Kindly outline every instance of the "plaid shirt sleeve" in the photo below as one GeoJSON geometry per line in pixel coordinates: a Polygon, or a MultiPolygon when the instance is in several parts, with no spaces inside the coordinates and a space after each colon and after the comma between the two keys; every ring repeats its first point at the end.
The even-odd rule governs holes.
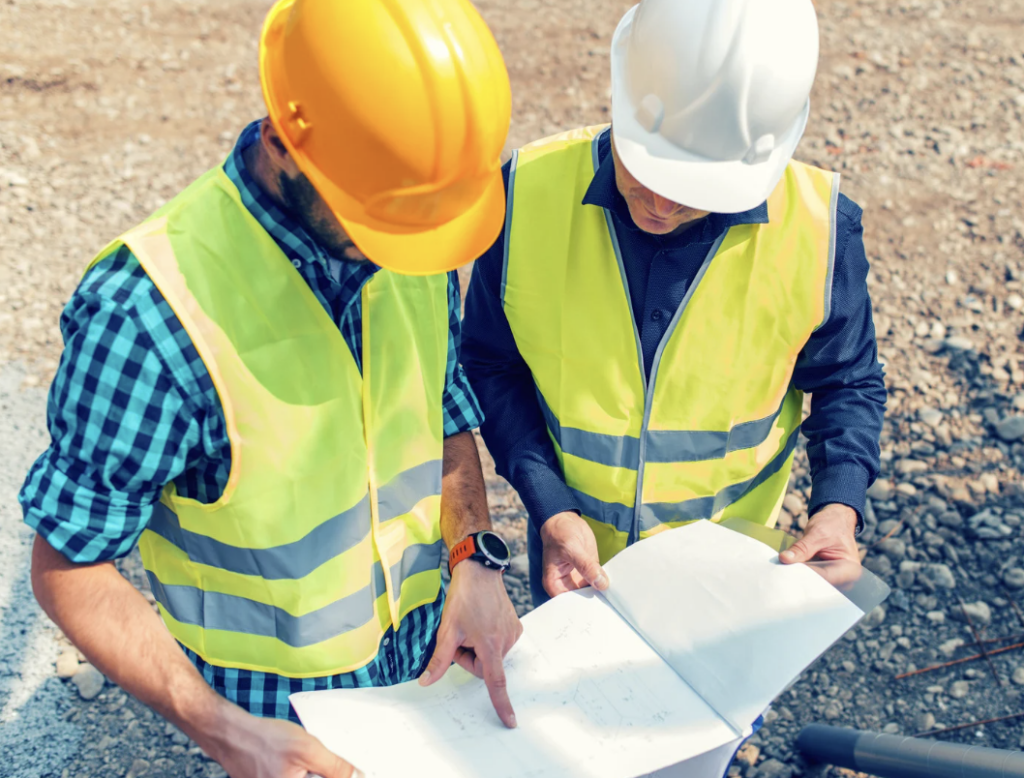
{"type": "Polygon", "coordinates": [[[26,523],[71,561],[81,563],[109,560],[128,554],[148,522],[164,486],[182,474],[196,458],[227,438],[220,428],[223,421],[209,375],[195,371],[199,356],[169,307],[128,249],[123,247],[89,272],[64,309],[60,325],[66,346],[48,398],[48,426],[53,442],[32,466],[19,496],[26,523]]]}
{"type": "Polygon", "coordinates": [[[449,338],[449,349],[446,376],[446,383],[442,399],[443,407],[444,435],[448,437],[477,428],[483,423],[484,415],[460,363],[461,341],[461,294],[457,271],[453,271],[449,273],[448,288],[449,319],[450,323],[449,338]]]}

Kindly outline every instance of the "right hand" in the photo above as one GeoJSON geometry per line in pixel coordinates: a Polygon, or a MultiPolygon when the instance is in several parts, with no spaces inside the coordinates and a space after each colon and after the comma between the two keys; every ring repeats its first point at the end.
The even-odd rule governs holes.
{"type": "Polygon", "coordinates": [[[604,592],[609,586],[608,576],[600,565],[596,540],[591,527],[575,512],[563,512],[550,517],[542,526],[540,532],[543,543],[542,579],[545,590],[552,597],[589,586],[604,592]]]}
{"type": "Polygon", "coordinates": [[[306,778],[313,775],[322,778],[362,778],[363,774],[348,763],[332,753],[318,740],[296,724],[282,720],[258,718],[237,708],[229,714],[231,720],[219,734],[218,743],[206,749],[227,772],[231,778],[306,778]]]}

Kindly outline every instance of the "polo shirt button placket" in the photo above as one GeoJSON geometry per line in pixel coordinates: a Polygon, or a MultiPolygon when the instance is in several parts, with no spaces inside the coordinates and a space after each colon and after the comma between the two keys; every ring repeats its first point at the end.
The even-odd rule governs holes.
{"type": "Polygon", "coordinates": [[[655,309],[651,315],[652,320],[657,321],[661,320],[663,315],[661,309],[655,309]]]}

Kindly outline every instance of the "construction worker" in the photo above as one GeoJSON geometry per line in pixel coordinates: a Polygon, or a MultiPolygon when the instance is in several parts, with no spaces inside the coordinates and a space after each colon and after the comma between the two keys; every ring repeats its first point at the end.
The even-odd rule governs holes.
{"type": "Polygon", "coordinates": [[[501,662],[522,631],[501,579],[509,550],[491,528],[473,433],[481,413],[459,365],[459,286],[453,269],[480,254],[499,234],[505,214],[499,162],[511,115],[509,80],[495,40],[468,0],[282,0],[270,11],[260,41],[260,76],[269,117],[247,126],[227,160],[99,253],[65,309],[61,322],[66,348],[49,397],[50,448],[35,463],[20,494],[27,523],[37,531],[31,572],[36,596],[48,614],[101,672],[183,730],[235,778],[345,778],[355,771],[294,723],[290,692],[439,680],[453,660],[485,679],[501,721],[515,727],[501,662]],[[114,566],[138,542],[163,623],[114,566]],[[446,598],[440,570],[445,543],[455,554],[446,598]]]}
{"type": "Polygon", "coordinates": [[[799,431],[806,433],[813,485],[805,536],[781,561],[833,560],[839,573],[860,570],[855,535],[868,487],[879,471],[878,443],[886,395],[873,330],[859,208],[839,192],[839,175],[790,160],[806,125],[818,53],[817,23],[811,0],[644,0],[625,15],[612,38],[612,126],[579,129],[520,148],[505,169],[508,211],[504,233],[476,264],[466,306],[464,365],[486,415],[482,433],[500,472],[518,491],[529,513],[529,557],[534,603],[590,583],[601,590],[609,584],[601,564],[638,539],[689,521],[734,516],[773,526],[787,489],[799,431]],[[803,392],[813,392],[811,416],[801,425],[803,392]]]}

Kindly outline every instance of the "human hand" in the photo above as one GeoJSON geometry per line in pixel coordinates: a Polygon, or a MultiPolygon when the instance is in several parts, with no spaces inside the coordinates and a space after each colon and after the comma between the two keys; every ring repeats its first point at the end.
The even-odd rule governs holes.
{"type": "Polygon", "coordinates": [[[471,560],[465,560],[454,567],[433,656],[420,679],[421,686],[428,686],[441,679],[453,661],[485,682],[494,708],[502,722],[509,728],[516,728],[516,718],[508,695],[503,663],[504,657],[522,634],[522,627],[505,589],[501,573],[471,560]]]}
{"type": "Polygon", "coordinates": [[[331,752],[318,740],[296,724],[286,721],[256,717],[225,701],[224,720],[220,722],[213,743],[200,744],[227,772],[231,778],[306,778],[313,775],[322,778],[362,778],[363,773],[331,752]]]}
{"type": "Polygon", "coordinates": [[[786,551],[780,554],[780,561],[784,564],[805,563],[810,562],[815,571],[836,587],[857,580],[861,571],[861,563],[855,536],[858,514],[851,508],[842,504],[827,504],[809,519],[803,538],[786,551]]]}
{"type": "Polygon", "coordinates": [[[600,564],[596,540],[590,527],[577,513],[569,511],[557,514],[548,519],[542,526],[540,532],[543,543],[543,586],[551,597],[591,585],[602,592],[608,588],[608,577],[600,564]]]}

